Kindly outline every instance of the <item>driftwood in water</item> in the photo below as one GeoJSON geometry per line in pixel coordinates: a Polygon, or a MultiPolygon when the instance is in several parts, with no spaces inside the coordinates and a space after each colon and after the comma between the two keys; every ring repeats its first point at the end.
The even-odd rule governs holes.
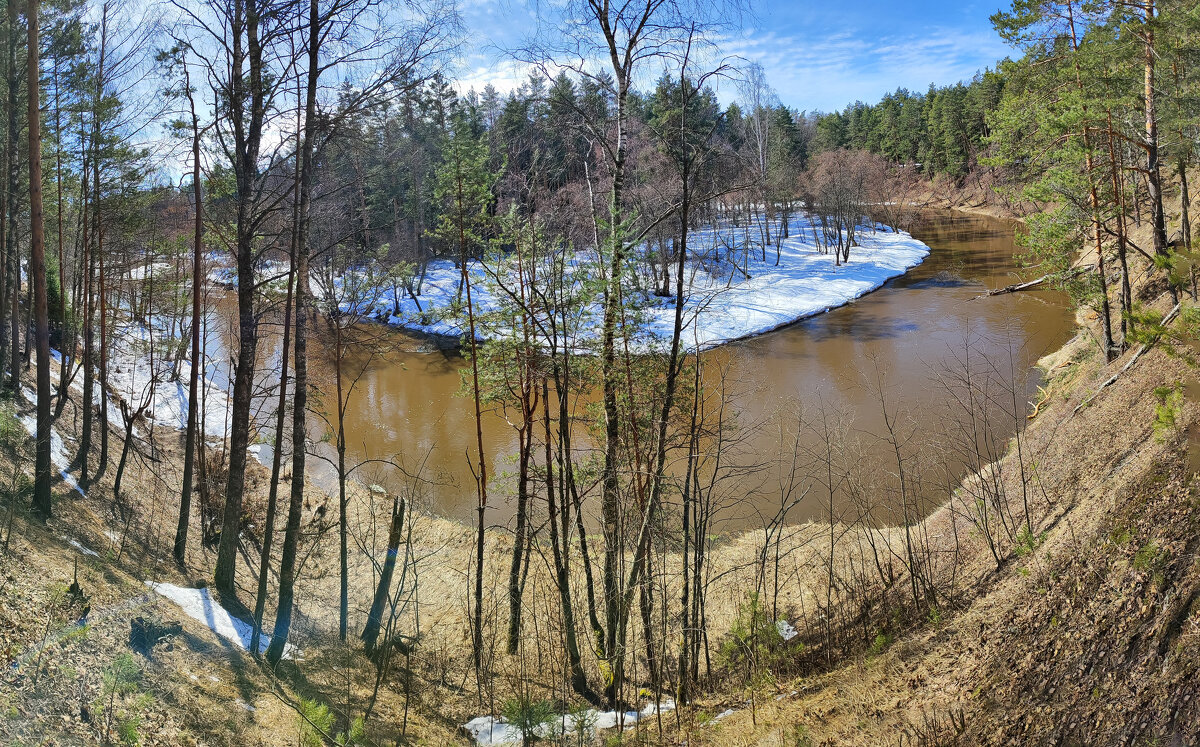
{"type": "MultiPolygon", "coordinates": [[[[999,288],[990,290],[985,293],[978,296],[975,298],[983,298],[1026,290],[1038,286],[1055,277],[1055,273],[1050,273],[1033,280],[1014,284],[999,288]]],[[[1089,268],[1076,268],[1068,273],[1068,277],[1074,277],[1086,271],[1089,268]]]]}

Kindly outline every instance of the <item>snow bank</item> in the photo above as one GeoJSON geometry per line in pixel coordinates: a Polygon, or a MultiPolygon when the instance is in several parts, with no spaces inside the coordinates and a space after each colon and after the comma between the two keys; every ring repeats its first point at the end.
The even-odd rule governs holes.
{"type": "MultiPolygon", "coordinates": [[[[837,266],[835,254],[820,251],[814,241],[814,228],[806,215],[796,215],[788,221],[789,237],[779,242],[777,264],[774,234],[763,255],[760,215],[750,227],[725,224],[693,230],[689,235],[689,258],[685,281],[684,340],[689,347],[710,348],[734,340],[758,335],[845,304],[877,288],[925,260],[930,248],[906,233],[881,226],[860,228],[848,262],[837,266]]],[[[461,271],[449,260],[430,261],[417,302],[403,288],[381,287],[366,313],[388,323],[423,333],[461,337],[465,323],[451,311],[459,294],[461,271]]],[[[625,296],[641,303],[641,348],[652,347],[671,339],[675,312],[673,298],[657,297],[631,285],[625,296]]],[[[479,316],[497,309],[501,290],[490,280],[488,268],[473,260],[467,268],[479,316]]],[[[567,262],[569,273],[594,276],[601,271],[595,257],[579,256],[567,262]]],[[[585,338],[599,336],[599,308],[585,309],[579,324],[585,338]]],[[[480,338],[497,337],[507,331],[503,322],[490,329],[486,321],[476,327],[480,338]]],[[[772,234],[779,228],[773,221],[772,234]]]]}
{"type": "MultiPolygon", "coordinates": [[[[172,584],[146,581],[146,585],[153,591],[177,604],[189,617],[204,624],[215,634],[234,643],[244,650],[249,648],[253,631],[252,625],[230,615],[219,603],[212,599],[209,589],[184,588],[172,584]]],[[[270,642],[270,636],[264,632],[260,639],[260,653],[265,652],[270,642]]],[[[291,644],[286,644],[283,655],[285,659],[293,658],[297,651],[291,644]]]]}
{"type": "MultiPolygon", "coordinates": [[[[109,386],[135,410],[147,402],[146,418],[167,427],[182,430],[186,429],[188,408],[188,384],[192,366],[186,359],[179,362],[177,376],[173,376],[175,364],[169,353],[180,343],[166,332],[166,322],[161,322],[153,331],[142,324],[126,324],[113,335],[108,367],[109,386]]],[[[200,380],[204,432],[210,437],[223,438],[227,431],[228,394],[225,390],[209,383],[203,375],[200,380]]],[[[119,408],[110,417],[119,424],[121,417],[119,408]]]]}
{"type": "MultiPolygon", "coordinates": [[[[667,698],[660,703],[651,702],[639,710],[630,710],[621,714],[616,711],[600,711],[589,709],[579,714],[566,714],[553,721],[538,728],[534,731],[539,739],[547,739],[580,731],[591,732],[616,728],[622,719],[626,729],[638,722],[655,716],[660,712],[674,711],[675,702],[667,698]]],[[[506,722],[503,718],[492,716],[480,716],[462,725],[462,730],[481,747],[496,747],[522,744],[522,735],[520,729],[506,722]]]]}

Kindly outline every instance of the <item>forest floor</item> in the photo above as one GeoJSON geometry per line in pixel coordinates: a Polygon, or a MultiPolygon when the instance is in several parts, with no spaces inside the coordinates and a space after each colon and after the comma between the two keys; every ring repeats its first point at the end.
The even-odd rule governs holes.
{"type": "MultiPolygon", "coordinates": [[[[1047,397],[1023,435],[1022,448],[1034,457],[1033,538],[1023,550],[997,565],[965,517],[966,489],[920,524],[924,534],[954,553],[954,602],[926,621],[867,634],[858,653],[748,689],[720,679],[690,707],[641,721],[628,736],[639,741],[697,745],[1127,743],[1193,743],[1200,738],[1200,483],[1196,483],[1200,407],[1187,395],[1164,417],[1162,387],[1194,393],[1196,374],[1162,341],[1106,388],[1100,385],[1129,361],[1133,350],[1106,366],[1088,331],[1093,320],[1081,318],[1081,334],[1042,362],[1047,397]]],[[[151,594],[146,582],[203,587],[215,557],[194,532],[186,570],[169,561],[179,478],[179,444],[164,438],[132,457],[120,501],[112,493],[114,465],[82,495],[65,484],[55,487],[56,517],[43,526],[25,513],[26,497],[4,503],[7,544],[0,556],[0,653],[9,667],[0,680],[0,742],[7,744],[294,744],[322,718],[301,699],[316,700],[360,716],[370,702],[374,669],[357,648],[337,644],[335,535],[328,531],[329,504],[315,499],[306,507],[307,542],[295,635],[298,657],[275,673],[264,671],[236,638],[223,637],[166,598],[151,594]],[[136,619],[178,630],[144,656],[128,645],[136,619]]],[[[504,655],[497,624],[489,644],[490,687],[477,689],[471,672],[466,591],[473,528],[417,511],[413,527],[417,595],[404,609],[406,630],[419,624],[420,645],[406,672],[385,682],[367,724],[373,743],[445,744],[466,742],[460,726],[531,687],[552,693],[561,679],[555,595],[544,564],[530,567],[522,656],[504,655]]],[[[806,524],[788,528],[781,545],[792,569],[779,608],[798,629],[817,625],[824,545],[832,532],[840,536],[838,566],[850,564],[868,539],[861,528],[806,524]]],[[[722,538],[713,549],[708,624],[714,640],[729,630],[753,583],[761,531],[722,538]]],[[[369,551],[354,553],[351,617],[361,620],[370,592],[387,503],[364,488],[353,489],[354,540],[369,551]]],[[[490,532],[487,547],[489,620],[503,619],[508,533],[490,532]]],[[[30,443],[0,457],[0,484],[31,468],[30,443]]],[[[248,539],[238,576],[240,603],[251,603],[257,554],[248,539]]],[[[58,426],[67,453],[78,445],[78,412],[70,404],[58,426]]],[[[247,494],[261,504],[269,476],[253,461],[247,494]]],[[[1145,286],[1141,300],[1161,313],[1171,304],[1162,287],[1145,286]]],[[[899,529],[879,529],[875,540],[895,543],[899,529]]],[[[1012,451],[995,468],[1014,478],[1012,451]]],[[[122,442],[113,434],[110,446],[114,463],[122,442]]],[[[237,613],[236,600],[218,600],[237,613]]]]}

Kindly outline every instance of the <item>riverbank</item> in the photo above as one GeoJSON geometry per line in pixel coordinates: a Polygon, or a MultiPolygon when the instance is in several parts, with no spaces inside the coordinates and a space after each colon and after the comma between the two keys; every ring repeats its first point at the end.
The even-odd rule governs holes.
{"type": "MultiPolygon", "coordinates": [[[[1200,723],[1197,707],[1200,571],[1193,562],[1200,508],[1182,445],[1197,421],[1196,405],[1185,400],[1164,427],[1156,390],[1193,376],[1182,361],[1154,348],[1107,388],[1099,386],[1135,354],[1106,365],[1086,333],[1041,362],[1047,373],[1037,414],[1003,457],[967,478],[931,517],[907,526],[815,522],[787,527],[779,536],[779,616],[801,632],[795,643],[773,650],[785,664],[751,694],[733,673],[720,674],[693,705],[637,726],[643,738],[695,745],[777,744],[789,735],[842,744],[878,744],[899,734],[968,743],[1012,743],[1056,734],[1066,742],[1109,743],[1140,734],[1170,735],[1174,726],[1200,723]],[[912,574],[902,558],[912,535],[930,562],[937,603],[918,619],[905,612],[912,574]],[[1004,559],[997,563],[979,523],[979,500],[988,495],[1028,519],[1029,532],[996,529],[1004,559]],[[861,585],[878,556],[894,571],[890,585],[861,585]],[[829,620],[848,622],[829,645],[829,620]],[[980,482],[1003,486],[1003,493],[980,493],[980,482]]],[[[95,734],[78,704],[96,700],[135,615],[183,623],[177,645],[140,664],[142,687],[156,699],[139,711],[146,743],[272,744],[300,728],[293,706],[301,696],[363,708],[372,687],[370,662],[336,644],[336,553],[334,537],[319,531],[328,506],[313,502],[304,513],[309,528],[295,640],[305,658],[280,680],[259,672],[241,650],[185,616],[172,603],[145,596],[144,580],[194,586],[207,578],[213,553],[193,542],[190,572],[179,573],[168,560],[179,459],[176,445],[164,442],[151,459],[134,460],[129,484],[140,486],[117,512],[107,481],[90,487],[86,499],[59,492],[56,518],[44,530],[19,511],[0,612],[9,645],[35,653],[0,691],[18,714],[0,726],[4,735],[57,734],[67,740],[95,734]],[[94,612],[86,634],[47,638],[46,610],[57,610],[76,569],[94,612]]],[[[473,552],[473,528],[419,511],[413,517],[413,574],[420,578],[419,594],[405,610],[405,631],[421,631],[411,665],[382,694],[371,722],[371,738],[390,743],[407,713],[410,734],[440,745],[463,740],[456,727],[522,693],[569,697],[557,684],[562,665],[553,642],[561,632],[554,581],[545,563],[531,565],[527,582],[527,615],[520,656],[507,657],[494,639],[487,658],[495,677],[481,699],[470,683],[466,575],[473,552]],[[535,650],[542,665],[536,673],[528,663],[535,650]]],[[[750,590],[763,587],[758,561],[768,537],[759,529],[712,540],[706,623],[715,648],[733,626],[750,590]]],[[[485,606],[489,631],[502,624],[510,535],[501,529],[487,533],[485,606]]],[[[379,545],[386,504],[357,486],[351,490],[355,537],[379,545]]],[[[376,570],[369,554],[355,553],[351,608],[360,613],[376,570]]],[[[254,588],[254,564],[247,559],[237,577],[244,601],[254,588]]],[[[61,425],[70,443],[76,418],[71,404],[61,425]]],[[[668,549],[658,567],[677,568],[681,558],[668,549]]],[[[598,678],[598,662],[588,653],[587,671],[598,678]]],[[[1164,312],[1167,298],[1150,298],[1152,308],[1164,312]]],[[[585,582],[577,562],[572,583],[585,582]]]]}
{"type": "MultiPolygon", "coordinates": [[[[685,293],[683,342],[688,348],[705,350],[733,341],[757,336],[851,302],[923,262],[930,248],[904,232],[879,225],[860,227],[847,259],[837,257],[836,247],[826,247],[822,231],[805,213],[789,217],[787,228],[757,213],[753,220],[690,231],[685,293]]],[[[428,264],[416,298],[400,283],[363,286],[361,282],[339,283],[332,293],[354,297],[340,302],[341,309],[413,332],[459,338],[465,333],[461,270],[451,260],[437,259],[428,264]]],[[[512,256],[468,262],[479,339],[498,339],[514,334],[510,317],[498,311],[519,285],[512,256]]],[[[674,326],[675,305],[672,295],[658,295],[648,287],[660,281],[631,266],[625,291],[635,329],[630,340],[636,349],[657,349],[669,342],[674,326]]],[[[542,274],[563,272],[569,293],[589,297],[584,285],[604,274],[607,260],[593,254],[546,259],[542,274]]],[[[598,300],[571,312],[557,344],[592,350],[600,336],[598,300]]],[[[332,291],[315,286],[313,290],[329,296],[332,291]]]]}

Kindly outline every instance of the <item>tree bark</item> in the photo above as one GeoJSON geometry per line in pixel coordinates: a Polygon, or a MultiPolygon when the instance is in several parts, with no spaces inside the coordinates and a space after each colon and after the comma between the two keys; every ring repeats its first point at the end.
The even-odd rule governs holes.
{"type": "Polygon", "coordinates": [[[39,22],[38,18],[39,0],[28,0],[27,19],[28,47],[27,53],[29,182],[31,223],[30,250],[30,273],[34,291],[34,307],[36,347],[37,421],[37,436],[33,511],[44,520],[49,518],[52,512],[50,482],[51,430],[52,426],[51,409],[49,335],[42,184],[40,115],[39,22]]]}
{"type": "Polygon", "coordinates": [[[193,488],[193,474],[197,440],[199,403],[198,388],[200,374],[204,364],[201,355],[200,344],[202,317],[201,299],[203,256],[203,210],[202,177],[200,156],[201,136],[186,60],[184,60],[185,89],[187,93],[192,122],[193,189],[195,202],[193,233],[192,274],[192,289],[190,357],[191,362],[188,389],[188,408],[184,452],[184,461],[179,513],[173,549],[174,560],[181,568],[185,563],[186,549],[193,488]]]}
{"type": "Polygon", "coordinates": [[[366,652],[370,654],[374,651],[383,622],[383,617],[387,604],[394,572],[399,554],[399,548],[405,517],[406,504],[403,499],[393,498],[392,516],[385,559],[364,629],[361,635],[366,652]]]}

